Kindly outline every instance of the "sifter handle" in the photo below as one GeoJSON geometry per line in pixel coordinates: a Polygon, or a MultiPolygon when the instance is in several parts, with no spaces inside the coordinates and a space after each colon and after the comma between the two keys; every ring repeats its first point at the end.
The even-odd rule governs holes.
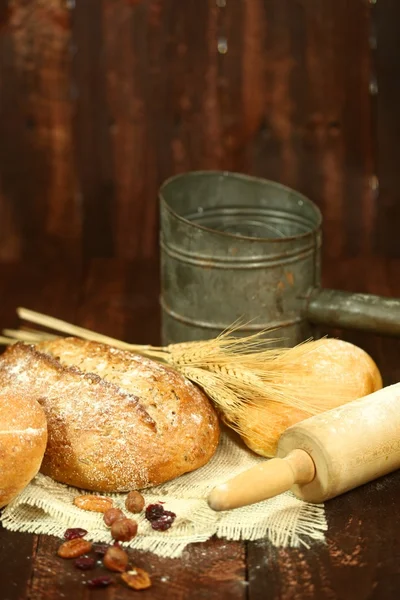
{"type": "Polygon", "coordinates": [[[314,324],[319,324],[346,329],[353,329],[391,336],[400,336],[400,299],[378,296],[370,294],[352,293],[337,290],[314,288],[307,299],[303,312],[303,316],[314,324]]]}
{"type": "Polygon", "coordinates": [[[255,466],[213,489],[207,499],[210,507],[216,511],[222,511],[252,504],[275,496],[288,490],[296,483],[302,484],[311,482],[315,475],[315,466],[313,461],[307,453],[300,449],[295,449],[284,458],[275,458],[255,466]]]}

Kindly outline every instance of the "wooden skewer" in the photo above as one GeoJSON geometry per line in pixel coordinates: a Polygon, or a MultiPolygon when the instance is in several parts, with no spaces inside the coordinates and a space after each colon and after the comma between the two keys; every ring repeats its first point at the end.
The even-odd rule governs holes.
{"type": "Polygon", "coordinates": [[[85,328],[74,325],[62,320],[28,309],[18,306],[17,311],[19,318],[63,333],[69,335],[114,346],[114,347],[140,353],[138,354],[153,352],[156,356],[158,352],[161,359],[165,353],[164,349],[160,347],[154,347],[150,345],[135,345],[101,334],[97,333],[85,328]]]}
{"type": "Polygon", "coordinates": [[[0,345],[9,345],[13,344],[17,342],[17,340],[15,339],[0,335],[0,345]]]}
{"type": "Polygon", "coordinates": [[[37,312],[21,307],[17,308],[17,314],[21,319],[56,330],[69,335],[82,337],[86,339],[115,345],[117,344],[125,349],[130,349],[130,344],[121,341],[92,331],[69,323],[65,321],[37,312]]]}
{"type": "Polygon", "coordinates": [[[58,336],[44,332],[38,331],[17,330],[11,329],[3,329],[3,334],[8,337],[18,340],[28,342],[36,343],[45,340],[49,340],[56,339],[58,336]]]}

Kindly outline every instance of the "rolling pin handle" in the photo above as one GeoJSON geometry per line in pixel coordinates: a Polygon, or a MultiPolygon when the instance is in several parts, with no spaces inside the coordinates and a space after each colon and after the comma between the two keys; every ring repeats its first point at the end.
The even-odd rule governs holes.
{"type": "Polygon", "coordinates": [[[275,496],[288,490],[295,484],[311,483],[315,475],[315,466],[313,461],[307,453],[300,449],[295,449],[284,458],[275,458],[264,462],[238,475],[225,483],[218,486],[213,489],[207,499],[210,508],[216,511],[222,511],[252,504],[275,496]]]}

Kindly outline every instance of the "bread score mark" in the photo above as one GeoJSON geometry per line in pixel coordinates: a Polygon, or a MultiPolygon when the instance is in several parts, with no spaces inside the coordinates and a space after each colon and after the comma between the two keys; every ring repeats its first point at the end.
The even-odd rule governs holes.
{"type": "MultiPolygon", "coordinates": [[[[8,348],[6,353],[7,357],[11,359],[20,357],[22,361],[26,361],[25,368],[35,370],[35,360],[40,360],[45,362],[50,368],[55,370],[60,375],[68,375],[77,380],[85,381],[91,385],[96,386],[111,394],[116,394],[133,405],[136,409],[138,415],[144,424],[149,427],[152,431],[157,432],[157,424],[140,402],[139,398],[133,394],[128,393],[122,388],[117,385],[106,380],[94,373],[83,372],[76,366],[68,366],[62,365],[60,361],[47,353],[38,351],[35,346],[19,342],[8,348]]],[[[2,364],[0,371],[0,380],[2,374],[11,376],[12,380],[12,373],[7,372],[7,364],[2,364]]],[[[39,402],[41,398],[36,398],[39,402]]]]}

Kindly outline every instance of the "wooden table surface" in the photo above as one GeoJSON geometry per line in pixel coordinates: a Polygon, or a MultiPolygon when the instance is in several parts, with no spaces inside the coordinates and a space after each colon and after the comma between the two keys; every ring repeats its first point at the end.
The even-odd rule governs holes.
{"type": "MultiPolygon", "coordinates": [[[[141,598],[183,599],[218,598],[261,600],[290,599],[386,600],[398,598],[400,593],[400,477],[399,471],[326,503],[328,530],[325,544],[313,543],[310,549],[274,548],[267,540],[248,543],[213,540],[188,547],[181,559],[161,559],[152,554],[133,552],[135,564],[148,570],[153,578],[153,588],[139,593],[141,598]]],[[[37,264],[33,261],[0,266],[0,282],[2,294],[0,309],[0,328],[18,325],[14,307],[21,305],[48,313],[105,333],[139,343],[156,343],[159,337],[158,268],[153,262],[129,262],[101,259],[84,264],[37,264]]],[[[70,562],[58,558],[55,551],[60,541],[55,538],[10,532],[0,529],[0,600],[80,598],[119,599],[134,597],[136,593],[121,587],[90,591],[82,584],[82,573],[74,569],[70,562]]],[[[400,261],[365,257],[324,265],[325,286],[400,297],[400,261]]],[[[386,385],[400,380],[399,341],[364,334],[342,333],[343,337],[357,343],[371,353],[381,369],[386,385]]]]}

